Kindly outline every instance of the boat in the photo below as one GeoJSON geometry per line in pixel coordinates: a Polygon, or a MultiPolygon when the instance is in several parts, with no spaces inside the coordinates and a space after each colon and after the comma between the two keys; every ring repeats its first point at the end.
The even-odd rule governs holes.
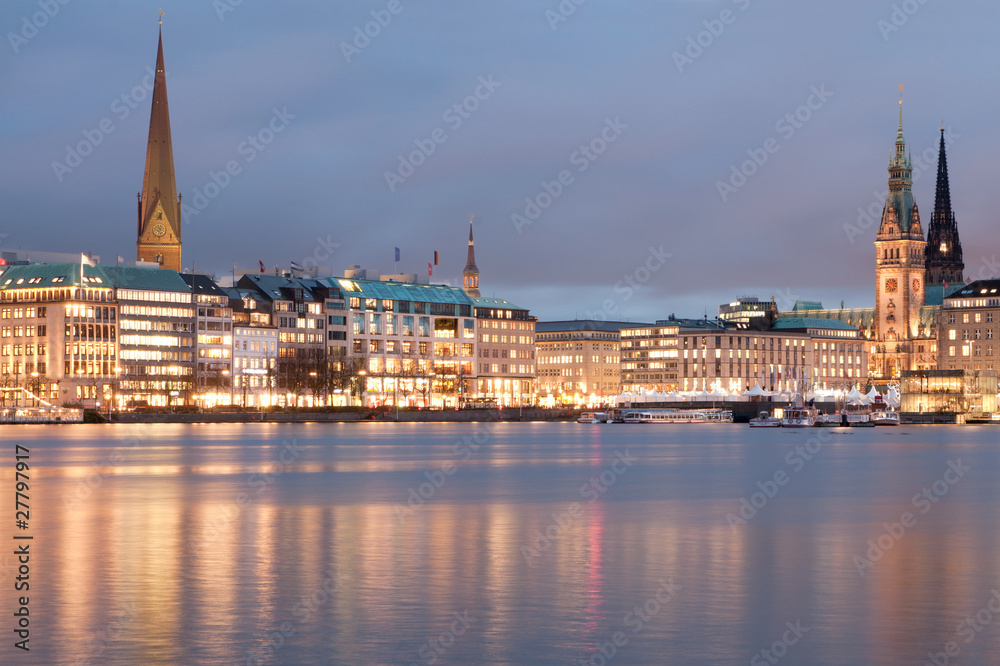
{"type": "Polygon", "coordinates": [[[815,419],[815,425],[819,427],[839,427],[847,425],[842,414],[834,412],[834,413],[817,415],[815,419]]]}
{"type": "MultiPolygon", "coordinates": [[[[624,423],[645,423],[664,424],[687,423],[705,423],[710,421],[705,412],[696,410],[657,409],[649,410],[632,410],[625,412],[624,423]]],[[[719,416],[715,422],[723,422],[719,416]]]]}
{"type": "Polygon", "coordinates": [[[814,427],[817,410],[812,408],[800,407],[789,407],[784,409],[784,414],[782,420],[782,427],[795,428],[814,427]]]}
{"type": "Polygon", "coordinates": [[[711,423],[733,423],[733,415],[732,410],[723,409],[712,409],[700,410],[705,416],[707,421],[711,423]]]}
{"type": "Polygon", "coordinates": [[[749,427],[781,427],[781,419],[775,416],[771,416],[767,411],[761,411],[758,417],[749,420],[749,427]]]}
{"type": "Polygon", "coordinates": [[[900,416],[899,412],[891,411],[878,411],[871,414],[871,419],[876,426],[898,426],[900,423],[900,416]]]}
{"type": "Polygon", "coordinates": [[[862,412],[863,413],[850,413],[846,414],[847,426],[852,427],[873,427],[876,425],[870,414],[862,412]]]}
{"type": "Polygon", "coordinates": [[[579,423],[608,423],[608,415],[604,412],[583,412],[576,421],[579,423]]]}

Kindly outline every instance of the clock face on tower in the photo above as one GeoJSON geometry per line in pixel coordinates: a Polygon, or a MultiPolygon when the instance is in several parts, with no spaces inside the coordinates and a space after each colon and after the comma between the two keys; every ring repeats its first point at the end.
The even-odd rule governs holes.
{"type": "Polygon", "coordinates": [[[920,282],[918,279],[914,279],[912,283],[912,287],[914,292],[919,292],[920,290],[920,282]]]}
{"type": "Polygon", "coordinates": [[[885,293],[895,293],[897,290],[897,278],[887,278],[885,281],[885,293]]]}
{"type": "Polygon", "coordinates": [[[156,237],[161,237],[165,235],[166,229],[164,225],[158,223],[153,227],[152,232],[156,237]]]}

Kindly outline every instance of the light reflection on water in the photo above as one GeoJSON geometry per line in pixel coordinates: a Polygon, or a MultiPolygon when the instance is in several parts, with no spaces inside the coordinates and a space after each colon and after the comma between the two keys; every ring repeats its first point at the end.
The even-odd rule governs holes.
{"type": "MultiPolygon", "coordinates": [[[[919,664],[954,640],[962,650],[958,663],[1000,663],[1000,618],[966,641],[956,625],[985,607],[1000,584],[997,430],[986,427],[908,427],[835,431],[799,472],[785,456],[820,431],[752,431],[738,424],[654,427],[563,424],[374,424],[323,425],[4,426],[4,440],[30,447],[32,468],[31,663],[260,663],[410,664],[417,663],[579,664],[620,641],[609,664],[742,664],[783,637],[788,622],[810,628],[782,664],[919,664]],[[744,526],[731,527],[726,518],[781,469],[789,478],[744,526]],[[907,510],[917,521],[860,575],[855,560],[907,510]],[[911,498],[938,480],[958,458],[973,468],[922,514],[911,498]],[[679,589],[662,605],[654,597],[666,580],[679,589]],[[636,462],[614,466],[626,451],[636,462]]],[[[0,555],[1,610],[13,609],[11,555],[0,555]]],[[[0,650],[3,663],[21,655],[8,641],[0,650]]],[[[5,471],[0,493],[11,496],[13,474],[5,471]]]]}

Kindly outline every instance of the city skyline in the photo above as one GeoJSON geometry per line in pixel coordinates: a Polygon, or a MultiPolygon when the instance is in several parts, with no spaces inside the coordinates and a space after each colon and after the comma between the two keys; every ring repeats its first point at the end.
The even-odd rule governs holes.
{"type": "MultiPolygon", "coordinates": [[[[896,83],[904,81],[904,116],[915,169],[914,194],[926,217],[932,209],[938,127],[945,116],[954,211],[968,248],[965,273],[973,279],[995,275],[997,244],[989,235],[989,171],[982,168],[1000,137],[986,117],[989,94],[961,82],[973,72],[957,64],[971,56],[961,44],[944,55],[918,49],[934,33],[957,29],[958,19],[930,5],[893,17],[893,6],[859,8],[849,19],[823,8],[798,8],[787,17],[743,1],[730,3],[670,3],[642,17],[635,7],[615,13],[586,4],[563,16],[555,3],[528,3],[507,16],[486,8],[444,10],[380,4],[336,10],[320,7],[281,20],[268,9],[222,2],[198,7],[165,7],[164,46],[171,105],[178,189],[185,198],[185,267],[225,274],[234,259],[242,266],[283,265],[325,253],[336,275],[352,263],[390,273],[394,247],[403,249],[399,270],[421,274],[436,249],[442,255],[434,277],[460,285],[468,214],[474,214],[482,292],[525,303],[543,319],[604,318],[637,321],[706,313],[744,293],[777,300],[787,308],[798,298],[870,307],[872,248],[895,126],[896,83]],[[804,60],[785,65],[781,54],[759,47],[734,66],[732,56],[773,31],[775,19],[824,22],[831,35],[808,45],[795,35],[804,60]],[[522,58],[492,30],[482,44],[454,25],[474,19],[527,31],[522,58]],[[631,44],[605,39],[604,61],[581,45],[607,21],[628,27],[631,44]],[[849,34],[868,70],[825,62],[849,34]],[[744,75],[751,64],[780,63],[771,74],[744,75]],[[877,209],[869,226],[858,224],[858,209],[877,209]],[[861,14],[872,14],[868,33],[856,29],[861,14]],[[413,150],[431,154],[414,167],[413,150]],[[578,150],[591,141],[604,152],[578,150]],[[540,206],[535,219],[525,196],[540,206]],[[733,169],[752,173],[743,183],[733,169]]],[[[7,87],[26,93],[7,100],[0,142],[21,160],[5,168],[6,222],[1,247],[132,256],[132,196],[140,189],[157,25],[155,7],[133,7],[106,20],[97,10],[62,5],[46,22],[7,8],[0,15],[8,29],[7,87]],[[77,165],[66,147],[93,144],[77,165]]]]}

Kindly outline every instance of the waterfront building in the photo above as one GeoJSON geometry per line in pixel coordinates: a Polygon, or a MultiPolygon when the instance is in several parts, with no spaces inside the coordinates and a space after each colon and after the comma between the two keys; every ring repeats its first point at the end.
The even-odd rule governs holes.
{"type": "MultiPolygon", "coordinates": [[[[610,403],[621,391],[622,366],[620,345],[622,329],[651,325],[612,321],[573,320],[563,321],[538,322],[535,326],[536,372],[537,394],[540,402],[548,405],[577,404],[598,405],[610,403]]],[[[657,369],[650,369],[647,362],[643,374],[656,373],[657,369]]],[[[635,375],[629,374],[630,379],[635,379],[635,375]]],[[[644,381],[650,378],[644,375],[644,381]]]]}
{"type": "Polygon", "coordinates": [[[272,323],[270,311],[258,307],[259,302],[256,289],[244,290],[234,288],[225,290],[230,298],[229,302],[233,315],[233,380],[234,402],[243,407],[266,407],[275,404],[275,388],[276,384],[278,331],[272,323]]]}
{"type": "Polygon", "coordinates": [[[1000,279],[976,281],[963,286],[947,296],[938,314],[938,330],[940,337],[937,348],[937,368],[951,370],[995,370],[995,359],[1000,353],[1000,279]]]}
{"type": "Polygon", "coordinates": [[[802,391],[818,388],[840,388],[863,381],[867,377],[868,357],[858,329],[838,320],[819,318],[779,318],[774,307],[763,316],[752,316],[747,323],[720,320],[698,320],[670,318],[650,324],[621,329],[621,366],[623,391],[712,391],[722,389],[732,393],[741,393],[759,382],[764,389],[772,391],[802,391]]]}
{"type": "Polygon", "coordinates": [[[26,388],[32,395],[56,405],[79,405],[94,407],[113,399],[118,359],[118,310],[111,281],[101,267],[71,263],[0,266],[0,399],[4,406],[24,405],[26,388]]]}
{"type": "Polygon", "coordinates": [[[534,390],[536,355],[536,321],[526,308],[519,307],[503,299],[478,297],[471,297],[476,324],[476,330],[472,340],[468,343],[469,349],[475,356],[476,362],[463,360],[463,372],[468,374],[467,387],[463,394],[466,400],[472,400],[484,404],[494,404],[507,407],[531,404],[534,390]]]}
{"type": "Polygon", "coordinates": [[[172,151],[172,145],[161,29],[158,42],[145,167],[142,189],[138,196],[137,257],[139,261],[152,262],[164,268],[176,271],[181,271],[181,199],[177,192],[172,151]]]}
{"type": "Polygon", "coordinates": [[[196,397],[200,406],[209,407],[232,404],[233,386],[233,373],[232,358],[233,348],[232,309],[229,302],[229,295],[207,275],[191,274],[179,275],[191,290],[195,307],[195,327],[197,331],[195,353],[197,357],[194,379],[196,397]]]}
{"type": "Polygon", "coordinates": [[[967,418],[989,418],[997,412],[997,371],[993,369],[981,370],[939,368],[930,370],[903,371],[900,382],[901,396],[900,412],[917,422],[965,423],[967,418]]]}
{"type": "MultiPolygon", "coordinates": [[[[278,332],[278,342],[276,367],[277,403],[282,406],[311,406],[325,403],[329,385],[326,313],[326,303],[331,294],[330,286],[323,281],[259,274],[244,274],[237,284],[238,290],[253,293],[251,299],[257,312],[266,313],[278,332]]],[[[338,291],[332,297],[340,296],[338,291]]]]}
{"type": "Polygon", "coordinates": [[[196,310],[191,287],[174,270],[131,266],[101,266],[103,272],[116,288],[115,294],[118,300],[119,352],[120,379],[119,384],[119,407],[157,407],[195,405],[196,335],[196,310]]]}

